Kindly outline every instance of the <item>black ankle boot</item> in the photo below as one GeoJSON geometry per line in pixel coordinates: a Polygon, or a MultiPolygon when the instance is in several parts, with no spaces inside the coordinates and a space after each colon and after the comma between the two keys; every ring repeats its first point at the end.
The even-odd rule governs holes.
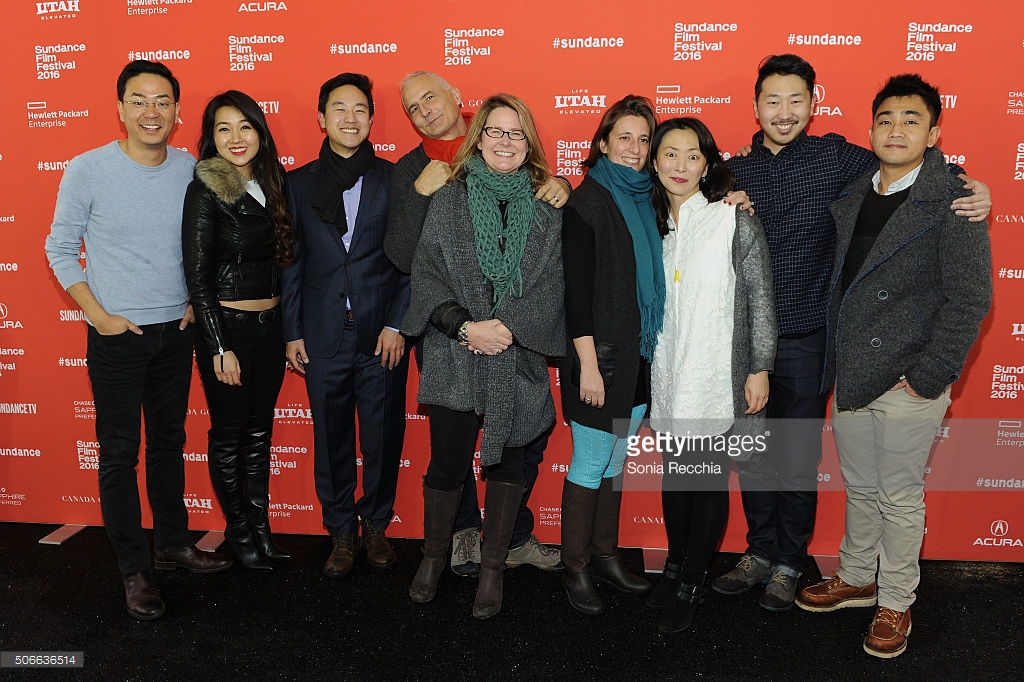
{"type": "Polygon", "coordinates": [[[618,554],[618,536],[622,493],[621,488],[621,477],[618,490],[616,490],[616,479],[608,478],[602,479],[597,495],[591,542],[590,575],[595,582],[608,584],[623,592],[635,594],[645,594],[650,588],[650,584],[645,578],[631,574],[625,569],[618,554]]]}
{"type": "Polygon", "coordinates": [[[248,526],[234,528],[229,525],[225,530],[225,538],[237,561],[247,568],[254,570],[269,571],[273,568],[266,562],[257,547],[253,534],[248,526]]]}
{"type": "Polygon", "coordinates": [[[590,563],[590,575],[595,582],[608,584],[622,592],[634,594],[644,594],[650,590],[651,585],[645,578],[632,574],[625,569],[618,554],[614,554],[610,556],[591,556],[590,563]]]}
{"type": "Polygon", "coordinates": [[[663,574],[656,586],[649,592],[645,600],[645,606],[654,609],[661,609],[666,607],[674,600],[676,592],[681,583],[682,565],[666,560],[663,574]]]}
{"type": "Polygon", "coordinates": [[[604,614],[604,605],[595,587],[587,568],[578,573],[567,569],[563,574],[563,586],[571,606],[578,612],[587,616],[598,616],[604,614]]]}
{"type": "Polygon", "coordinates": [[[703,585],[692,585],[681,583],[678,588],[672,602],[664,608],[658,627],[659,631],[669,634],[681,632],[689,628],[692,623],[695,612],[699,604],[703,602],[704,590],[703,585]]]}

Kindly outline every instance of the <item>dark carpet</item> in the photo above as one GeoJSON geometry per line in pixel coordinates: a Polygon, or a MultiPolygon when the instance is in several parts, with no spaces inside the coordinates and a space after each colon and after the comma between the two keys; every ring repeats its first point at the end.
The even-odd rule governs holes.
{"type": "MultiPolygon", "coordinates": [[[[236,567],[215,575],[192,575],[183,570],[155,573],[169,611],[153,622],[137,622],[125,612],[123,590],[103,529],[88,528],[59,547],[37,544],[54,526],[0,523],[0,651],[84,651],[83,670],[0,670],[0,679],[207,680],[422,680],[588,679],[829,680],[864,679],[921,680],[1024,679],[1023,564],[924,561],[908,651],[896,659],[882,660],[866,655],[860,646],[874,609],[844,609],[831,614],[771,613],[757,607],[758,590],[732,598],[709,592],[692,631],[669,637],[656,631],[657,614],[644,608],[639,599],[601,588],[608,614],[588,620],[571,610],[561,589],[560,576],[527,567],[506,571],[504,607],[497,617],[483,622],[470,617],[476,582],[445,572],[435,602],[419,606],[406,595],[419,558],[420,541],[395,541],[400,564],[390,572],[374,573],[361,563],[349,577],[332,581],[319,572],[329,546],[326,537],[278,536],[279,545],[294,555],[267,574],[236,567]]],[[[738,557],[729,554],[716,556],[711,575],[727,571],[738,557]]],[[[640,570],[641,552],[627,549],[622,553],[629,567],[640,570]]],[[[820,579],[811,561],[800,585],[820,579]]]]}

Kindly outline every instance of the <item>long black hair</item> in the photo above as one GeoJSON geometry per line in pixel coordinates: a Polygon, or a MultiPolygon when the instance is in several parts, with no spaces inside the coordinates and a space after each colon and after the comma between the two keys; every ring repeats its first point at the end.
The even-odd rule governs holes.
{"type": "Polygon", "coordinates": [[[216,157],[218,153],[214,137],[217,111],[224,106],[237,109],[253,127],[259,138],[259,149],[252,161],[252,175],[266,196],[267,207],[275,221],[275,248],[278,262],[284,266],[294,262],[294,224],[288,211],[284,190],[285,171],[279,159],[276,147],[262,110],[253,98],[238,90],[228,90],[213,97],[206,106],[202,117],[201,132],[198,148],[200,160],[216,157]]]}
{"type": "Polygon", "coordinates": [[[651,159],[648,167],[652,176],[652,201],[656,214],[658,229],[663,237],[669,233],[668,220],[671,208],[668,193],[658,178],[656,169],[658,152],[667,134],[675,130],[692,130],[697,138],[699,148],[707,163],[707,172],[700,182],[700,190],[709,202],[716,202],[724,198],[734,187],[735,177],[723,161],[716,143],[710,131],[701,120],[690,117],[670,119],[660,124],[655,131],[650,146],[651,159]]]}

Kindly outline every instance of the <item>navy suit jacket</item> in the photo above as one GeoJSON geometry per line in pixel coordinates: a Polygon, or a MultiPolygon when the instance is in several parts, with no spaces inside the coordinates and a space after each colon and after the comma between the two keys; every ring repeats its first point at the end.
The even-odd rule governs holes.
{"type": "Polygon", "coordinates": [[[347,252],[335,225],[323,222],[317,215],[311,202],[320,177],[320,163],[317,159],[287,174],[286,193],[295,225],[295,263],[284,270],[282,278],[282,304],[285,341],[303,340],[309,357],[327,358],[335,356],[339,350],[345,325],[346,298],[351,302],[360,353],[372,355],[383,327],[399,328],[409,303],[409,277],[399,272],[384,254],[383,244],[387,223],[392,163],[378,157],[363,176],[359,207],[350,247],[347,252]]]}

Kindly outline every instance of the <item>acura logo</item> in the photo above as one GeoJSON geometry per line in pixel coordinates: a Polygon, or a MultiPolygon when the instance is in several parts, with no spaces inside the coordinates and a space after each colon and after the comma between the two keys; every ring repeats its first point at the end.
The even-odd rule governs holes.
{"type": "Polygon", "coordinates": [[[8,315],[8,309],[6,305],[2,303],[0,303],[0,319],[6,319],[8,315]]]}
{"type": "Polygon", "coordinates": [[[997,537],[1001,537],[1007,535],[1008,531],[1008,523],[1004,520],[996,520],[991,524],[990,529],[992,536],[997,537]]]}
{"type": "Polygon", "coordinates": [[[814,95],[815,103],[819,104],[825,100],[826,95],[826,91],[823,85],[819,84],[814,84],[814,95]]]}

